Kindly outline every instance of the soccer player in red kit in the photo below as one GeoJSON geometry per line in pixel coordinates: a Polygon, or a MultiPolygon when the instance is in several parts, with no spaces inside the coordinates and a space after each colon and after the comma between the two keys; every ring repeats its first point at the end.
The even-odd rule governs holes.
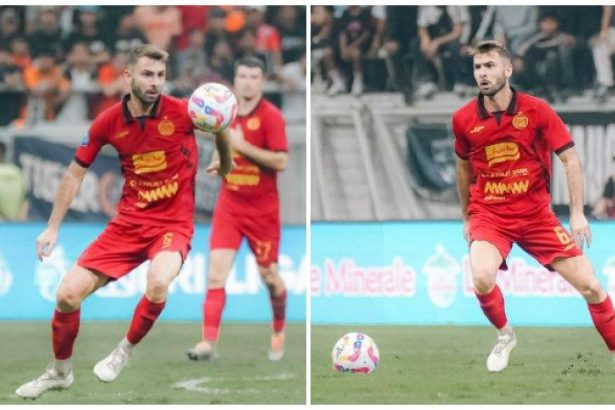
{"type": "MultiPolygon", "coordinates": [[[[103,146],[109,143],[117,150],[125,183],[116,214],[102,233],[82,254],[63,279],[57,292],[57,302],[52,321],[52,339],[54,359],[43,375],[19,387],[15,393],[21,397],[36,398],[49,389],[68,388],[73,382],[71,357],[80,322],[80,305],[85,298],[110,281],[119,279],[147,260],[151,261],[147,274],[146,291],[136,308],[126,336],[107,357],[95,365],[94,373],[101,381],[112,382],[128,362],[134,348],[149,331],[164,307],[169,285],[178,274],[189,250],[193,231],[194,189],[198,160],[197,148],[193,126],[187,112],[187,102],[160,94],[165,81],[168,53],[151,45],[142,45],[132,50],[128,58],[125,78],[131,86],[131,92],[119,103],[100,114],[93,123],[61,181],[47,228],[38,236],[36,247],[39,259],[49,256],[57,240],[60,225],[88,169],[103,146]]],[[[212,169],[223,176],[230,171],[232,164],[227,131],[216,134],[216,144],[221,160],[212,169]]]]}
{"type": "Polygon", "coordinates": [[[590,261],[582,252],[584,242],[591,243],[591,232],[583,211],[583,178],[581,165],[572,138],[558,115],[543,100],[512,89],[509,82],[512,72],[511,57],[508,50],[492,40],[478,44],[473,58],[474,76],[480,90],[479,96],[455,112],[452,120],[457,160],[457,178],[464,225],[464,237],[469,243],[470,262],[475,292],[485,316],[497,328],[498,340],[487,360],[487,369],[495,373],[508,367],[510,353],[517,343],[514,331],[507,321],[503,296],[496,282],[496,274],[499,268],[506,269],[506,258],[514,242],[549,269],[556,271],[579,291],[588,304],[589,311],[596,328],[611,352],[615,352],[615,313],[611,300],[595,276],[590,261]],[[564,164],[570,195],[570,236],[551,210],[549,190],[552,151],[564,164]]]}
{"type": "Polygon", "coordinates": [[[279,110],[270,102],[263,97],[264,78],[264,65],[257,57],[244,57],[235,62],[234,89],[239,102],[238,115],[231,127],[230,134],[235,165],[233,171],[224,178],[219,198],[214,211],[210,239],[210,260],[208,276],[208,287],[203,309],[202,341],[188,351],[188,358],[195,360],[215,358],[222,312],[225,304],[225,284],[243,237],[247,238],[249,246],[255,256],[260,274],[269,291],[273,314],[270,360],[279,360],[283,357],[286,300],[285,285],[278,273],[278,252],[280,236],[280,210],[276,179],[277,173],[285,169],[288,160],[285,122],[279,110]]]}

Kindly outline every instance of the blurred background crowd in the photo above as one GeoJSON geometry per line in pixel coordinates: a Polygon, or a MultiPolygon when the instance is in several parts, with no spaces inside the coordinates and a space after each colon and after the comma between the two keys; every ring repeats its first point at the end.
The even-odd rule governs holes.
{"type": "Polygon", "coordinates": [[[290,6],[57,6],[0,6],[0,107],[0,126],[30,124],[40,121],[86,121],[116,102],[127,90],[122,75],[128,50],[139,44],[153,43],[171,54],[166,93],[185,98],[201,83],[211,81],[232,83],[234,59],[248,54],[256,55],[265,62],[267,69],[267,96],[284,109],[292,122],[305,119],[305,102],[302,110],[294,107],[304,101],[305,81],[305,7],[290,6]]]}
{"type": "Polygon", "coordinates": [[[611,57],[615,51],[615,17],[611,6],[423,6],[312,6],[311,11],[312,76],[317,89],[332,95],[349,92],[358,95],[366,91],[395,91],[403,93],[406,104],[430,98],[438,91],[452,91],[461,96],[475,93],[470,53],[472,45],[482,40],[495,39],[505,43],[512,53],[514,70],[513,82],[523,90],[538,94],[553,102],[564,102],[573,95],[589,91],[597,102],[606,102],[614,83],[611,57]]]}

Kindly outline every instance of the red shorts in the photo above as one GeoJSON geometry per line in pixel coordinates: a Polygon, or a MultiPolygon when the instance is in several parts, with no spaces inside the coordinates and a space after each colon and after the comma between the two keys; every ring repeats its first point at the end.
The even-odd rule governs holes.
{"type": "Polygon", "coordinates": [[[557,257],[573,257],[581,255],[582,251],[578,248],[570,235],[551,210],[524,219],[512,219],[495,215],[488,212],[477,213],[470,216],[469,221],[470,241],[481,240],[486,241],[494,245],[499,251],[504,260],[500,269],[507,269],[506,259],[514,242],[548,269],[553,270],[550,265],[557,257]]]}
{"type": "Polygon", "coordinates": [[[79,266],[99,272],[113,279],[119,279],[127,274],[146,260],[151,260],[158,253],[162,251],[179,251],[184,261],[190,249],[191,237],[167,227],[159,227],[140,225],[131,225],[119,224],[112,221],[92,244],[82,253],[77,262],[79,266]]]}
{"type": "Polygon", "coordinates": [[[272,264],[277,263],[278,258],[280,235],[280,218],[278,212],[258,217],[244,217],[233,215],[219,208],[217,208],[213,216],[210,239],[210,249],[233,249],[237,250],[240,246],[243,237],[247,238],[249,246],[256,258],[258,265],[264,267],[268,267],[272,264]]]}

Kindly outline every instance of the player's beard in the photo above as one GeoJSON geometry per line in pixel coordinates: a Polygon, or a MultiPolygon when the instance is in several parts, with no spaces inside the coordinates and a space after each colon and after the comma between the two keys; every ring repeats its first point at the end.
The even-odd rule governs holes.
{"type": "Polygon", "coordinates": [[[131,86],[132,94],[139,100],[141,104],[145,107],[151,106],[157,100],[160,95],[160,91],[157,92],[155,96],[152,94],[147,94],[147,92],[143,91],[136,85],[134,81],[131,86]]]}
{"type": "Polygon", "coordinates": [[[490,91],[481,91],[483,95],[490,97],[494,96],[498,93],[506,86],[507,80],[505,76],[503,76],[497,80],[490,91]]]}

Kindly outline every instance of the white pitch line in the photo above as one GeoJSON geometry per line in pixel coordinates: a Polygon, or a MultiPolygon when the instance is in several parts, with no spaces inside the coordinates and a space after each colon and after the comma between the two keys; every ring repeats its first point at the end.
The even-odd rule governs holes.
{"type": "MultiPolygon", "coordinates": [[[[261,391],[252,388],[242,389],[215,388],[202,385],[214,382],[222,382],[226,380],[226,378],[202,377],[204,378],[190,379],[178,382],[173,385],[174,388],[200,392],[211,395],[245,394],[257,394],[261,391]]],[[[294,379],[296,375],[289,373],[280,373],[282,374],[272,376],[252,377],[243,377],[242,380],[247,381],[281,381],[294,379]]]]}

